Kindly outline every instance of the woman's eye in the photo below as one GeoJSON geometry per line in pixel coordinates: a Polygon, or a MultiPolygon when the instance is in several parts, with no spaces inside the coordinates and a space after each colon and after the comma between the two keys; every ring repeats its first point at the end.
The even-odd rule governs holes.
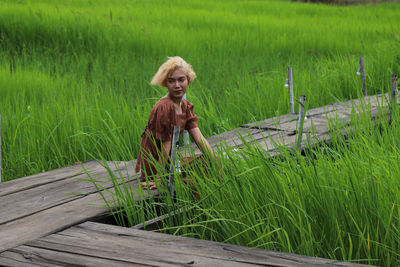
{"type": "Polygon", "coordinates": [[[186,81],[185,80],[185,78],[181,78],[177,81],[182,82],[186,81]]]}

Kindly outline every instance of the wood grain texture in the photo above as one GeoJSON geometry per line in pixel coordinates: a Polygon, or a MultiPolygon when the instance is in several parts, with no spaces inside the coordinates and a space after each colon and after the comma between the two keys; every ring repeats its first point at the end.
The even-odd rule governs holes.
{"type": "Polygon", "coordinates": [[[89,222],[80,225],[74,226],[59,233],[50,235],[0,254],[0,265],[4,258],[21,260],[26,259],[35,264],[41,264],[45,258],[48,263],[54,260],[57,264],[63,259],[67,260],[77,255],[82,265],[89,265],[92,258],[100,258],[106,261],[98,266],[106,266],[111,261],[156,266],[322,266],[362,266],[352,263],[345,263],[324,259],[270,251],[261,249],[255,249],[234,245],[189,238],[169,235],[89,222]]]}
{"type": "MultiPolygon", "coordinates": [[[[24,191],[28,189],[33,188],[55,182],[65,179],[81,175],[85,173],[85,169],[91,173],[96,173],[104,170],[103,163],[100,163],[94,160],[90,160],[81,164],[78,164],[57,169],[13,180],[1,183],[0,188],[0,197],[19,192],[24,191]]],[[[128,163],[120,161],[113,162],[109,161],[105,163],[110,166],[121,164],[126,164],[128,163]]],[[[134,160],[131,164],[136,164],[134,160]]]]}
{"type": "MultiPolygon", "coordinates": [[[[1,225],[19,218],[25,217],[35,213],[82,197],[89,194],[97,192],[97,189],[89,179],[89,175],[86,173],[63,179],[59,179],[55,176],[55,182],[38,185],[37,186],[0,197],[0,210],[3,210],[0,214],[0,232],[1,230],[1,225]]],[[[103,187],[111,187],[108,170],[102,166],[99,165],[95,168],[88,170],[88,172],[92,178],[98,181],[103,187]]],[[[109,164],[109,170],[114,172],[118,170],[125,172],[129,170],[130,173],[134,174],[134,172],[132,164],[113,164],[109,164]]],[[[40,179],[40,177],[30,179],[40,179]]]]}
{"type": "Polygon", "coordinates": [[[112,260],[102,257],[96,257],[85,255],[83,255],[48,249],[44,249],[22,245],[9,251],[3,252],[0,256],[0,265],[15,267],[34,266],[45,266],[49,267],[58,266],[91,266],[95,267],[100,266],[120,267],[133,266],[148,266],[150,265],[134,264],[131,262],[122,261],[118,259],[112,260]]]}
{"type": "MultiPolygon", "coordinates": [[[[31,188],[49,183],[78,175],[83,173],[82,166],[79,164],[75,164],[77,165],[70,166],[33,175],[5,182],[0,185],[0,197],[10,194],[26,190],[31,188]]],[[[101,165],[96,162],[97,161],[92,160],[87,162],[83,163],[83,166],[88,169],[96,168],[101,165]]]]}
{"type": "MultiPolygon", "coordinates": [[[[78,198],[60,203],[56,205],[14,220],[4,223],[0,225],[0,252],[28,242],[46,235],[60,231],[66,228],[100,216],[108,212],[109,208],[105,206],[104,201],[99,193],[93,193],[86,196],[84,195],[78,198]]],[[[133,189],[138,187],[135,171],[128,174],[123,174],[123,178],[133,189]]],[[[113,190],[110,184],[109,187],[110,192],[104,192],[104,197],[110,202],[114,201],[112,194],[113,190]]],[[[153,190],[149,193],[153,195],[158,195],[157,190],[153,190]]],[[[140,198],[137,192],[134,196],[136,200],[140,198]]],[[[147,197],[147,192],[145,192],[144,197],[147,197]]]]}
{"type": "MultiPolygon", "coordinates": [[[[292,149],[295,149],[297,138],[297,114],[287,114],[281,116],[243,125],[239,128],[207,138],[212,148],[216,151],[221,151],[226,148],[239,149],[252,143],[260,145],[262,149],[265,149],[270,156],[275,156],[279,155],[280,146],[287,146],[292,149]]],[[[345,129],[340,131],[347,131],[346,127],[349,127],[352,114],[357,115],[363,110],[368,111],[374,120],[377,116],[386,116],[385,110],[389,101],[388,94],[380,94],[342,102],[339,102],[324,106],[307,110],[306,113],[307,118],[304,123],[302,140],[309,140],[310,145],[314,146],[318,142],[322,142],[329,143],[329,133],[332,127],[345,129]],[[380,109],[385,112],[381,114],[380,109]]],[[[179,148],[180,153],[189,156],[195,154],[200,154],[201,152],[193,143],[190,148],[186,147],[179,148]]],[[[400,94],[397,98],[400,99],[400,94]]]]}

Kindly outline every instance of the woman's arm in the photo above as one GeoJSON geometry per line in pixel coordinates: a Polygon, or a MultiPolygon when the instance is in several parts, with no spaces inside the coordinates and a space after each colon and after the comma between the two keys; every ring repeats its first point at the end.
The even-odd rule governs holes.
{"type": "Polygon", "coordinates": [[[213,150],[212,149],[208,142],[202,134],[199,128],[198,127],[192,128],[194,129],[189,130],[189,134],[191,135],[194,140],[196,144],[203,153],[207,153],[207,152],[214,156],[213,150]]]}
{"type": "Polygon", "coordinates": [[[163,142],[162,143],[161,149],[162,151],[162,155],[160,155],[159,160],[159,164],[162,166],[166,166],[170,153],[172,140],[167,141],[163,142]]]}
{"type": "Polygon", "coordinates": [[[191,135],[194,140],[196,144],[200,149],[203,153],[203,154],[209,152],[212,157],[212,159],[218,168],[219,176],[222,177],[220,169],[221,170],[220,166],[210,145],[203,135],[198,127],[189,130],[189,134],[191,135]]]}

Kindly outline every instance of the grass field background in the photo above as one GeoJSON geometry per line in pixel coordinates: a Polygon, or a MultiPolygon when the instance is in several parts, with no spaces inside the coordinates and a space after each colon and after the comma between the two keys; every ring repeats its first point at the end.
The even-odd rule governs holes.
{"type": "MultiPolygon", "coordinates": [[[[170,56],[179,55],[193,65],[198,77],[190,87],[187,95],[200,119],[199,124],[206,137],[247,123],[289,113],[288,93],[284,85],[288,66],[293,66],[295,97],[306,94],[308,108],[361,96],[361,79],[356,73],[361,55],[365,58],[368,94],[387,92],[390,86],[390,75],[400,72],[400,5],[395,3],[352,6],[333,6],[284,1],[151,1],[82,1],[0,1],[0,92],[2,179],[9,180],[95,158],[111,160],[131,160],[137,157],[140,138],[153,104],[167,92],[165,88],[151,87],[149,82],[161,64],[170,56]]],[[[284,152],[284,158],[267,160],[262,151],[248,147],[238,154],[227,151],[223,161],[222,186],[211,178],[219,175],[217,171],[207,180],[198,179],[197,187],[202,201],[196,202],[183,184],[179,193],[180,204],[195,207],[164,228],[166,232],[219,241],[341,260],[354,260],[384,266],[399,266],[400,218],[398,180],[399,174],[399,116],[398,112],[391,128],[385,122],[373,127],[367,114],[354,123],[355,133],[346,140],[337,135],[331,147],[318,148],[305,156],[284,152]]],[[[144,211],[153,207],[142,203],[137,206],[127,198],[125,212],[132,211],[130,224],[142,222],[144,211]]]]}
{"type": "MultiPolygon", "coordinates": [[[[398,177],[400,177],[400,126],[400,113],[396,111],[392,125],[388,125],[386,116],[382,116],[373,124],[368,110],[361,110],[359,119],[353,113],[352,122],[346,131],[352,133],[345,139],[340,130],[333,130],[331,134],[332,143],[328,146],[324,144],[304,151],[303,155],[286,148],[280,150],[280,157],[271,158],[265,150],[247,144],[239,151],[226,148],[224,156],[219,157],[221,170],[214,164],[190,174],[195,185],[200,201],[193,196],[193,190],[176,175],[176,202],[172,201],[168,194],[163,194],[161,199],[150,199],[150,201],[137,201],[127,183],[121,190],[119,184],[124,178],[115,176],[112,180],[116,183],[114,201],[107,204],[113,207],[119,206],[124,208],[114,214],[119,225],[130,226],[142,223],[157,216],[157,208],[163,206],[165,213],[175,211],[179,205],[183,212],[163,220],[161,231],[166,233],[266,249],[381,266],[398,266],[400,262],[400,218],[398,177]]],[[[169,191],[166,183],[164,190],[169,191]]]]}
{"type": "Polygon", "coordinates": [[[289,112],[288,94],[284,86],[288,65],[294,68],[295,96],[306,93],[310,108],[340,100],[360,96],[361,78],[355,75],[361,55],[365,57],[366,65],[368,93],[373,94],[388,90],[391,74],[399,71],[400,54],[399,47],[400,35],[398,17],[400,6],[394,3],[377,5],[353,6],[333,6],[273,1],[86,1],[0,1],[0,110],[2,118],[2,177],[7,180],[63,166],[94,157],[112,155],[121,161],[135,158],[138,151],[139,137],[147,121],[152,105],[167,92],[164,88],[150,87],[149,82],[161,63],[169,56],[179,55],[192,64],[198,76],[188,90],[188,99],[194,103],[203,133],[208,136],[254,121],[289,112]]]}

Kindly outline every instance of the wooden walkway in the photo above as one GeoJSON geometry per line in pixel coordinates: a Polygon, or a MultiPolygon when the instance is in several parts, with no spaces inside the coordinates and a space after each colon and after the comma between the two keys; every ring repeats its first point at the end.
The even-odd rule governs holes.
{"type": "MultiPolygon", "coordinates": [[[[356,266],[356,264],[334,262],[329,260],[230,245],[213,242],[173,236],[89,222],[108,212],[108,208],[104,206],[104,202],[80,164],[14,180],[0,184],[0,265],[11,266],[28,266],[32,265],[47,266],[67,265],[96,266],[115,266],[136,264],[143,266],[233,266],[240,265],[283,266],[308,266],[324,264],[332,266],[356,266]]],[[[214,149],[218,149],[222,146],[229,146],[239,150],[243,145],[243,139],[258,144],[273,155],[277,153],[276,144],[295,147],[297,115],[290,114],[254,123],[244,125],[237,129],[209,138],[209,142],[214,149]]],[[[327,118],[335,119],[340,125],[345,126],[349,123],[352,110],[357,113],[357,106],[361,105],[360,99],[330,105],[307,111],[307,119],[304,125],[303,140],[311,133],[312,142],[329,142],[329,125],[327,118]]],[[[119,172],[129,184],[137,188],[138,184],[134,170],[136,161],[128,162],[106,162],[113,172],[119,172]]],[[[113,189],[108,179],[109,173],[102,165],[94,160],[82,164],[89,174],[97,180],[102,180],[105,188],[113,189]]],[[[373,120],[379,115],[379,106],[387,105],[387,95],[369,96],[364,99],[373,120]]],[[[150,194],[158,194],[154,189],[150,194]]],[[[111,200],[111,195],[105,195],[111,200]]]]}
{"type": "MultiPolygon", "coordinates": [[[[239,149],[246,145],[246,143],[257,144],[265,150],[272,156],[279,154],[277,146],[285,146],[295,149],[297,145],[297,114],[288,114],[272,118],[261,121],[243,125],[239,128],[213,136],[207,139],[214,150],[220,150],[227,147],[235,149],[239,149]]],[[[380,95],[368,96],[362,99],[356,99],[332,104],[317,108],[311,109],[306,111],[306,120],[304,121],[302,137],[304,147],[312,146],[322,142],[330,143],[330,126],[332,123],[341,128],[343,134],[346,134],[346,128],[350,123],[352,112],[357,116],[362,109],[370,114],[373,121],[380,115],[380,109],[383,109],[386,117],[387,105],[389,101],[388,94],[380,95]]],[[[201,153],[198,149],[193,147],[196,153],[201,153]]],[[[399,104],[400,95],[396,97],[399,104]]]]}
{"type": "Polygon", "coordinates": [[[253,249],[227,244],[170,235],[90,222],[86,222],[54,234],[46,236],[29,243],[11,249],[0,254],[0,264],[19,266],[34,264],[42,266],[127,266],[222,266],[230,267],[241,266],[319,266],[323,265],[336,266],[361,266],[355,264],[334,262],[330,260],[269,251],[261,249],[253,249]]]}

